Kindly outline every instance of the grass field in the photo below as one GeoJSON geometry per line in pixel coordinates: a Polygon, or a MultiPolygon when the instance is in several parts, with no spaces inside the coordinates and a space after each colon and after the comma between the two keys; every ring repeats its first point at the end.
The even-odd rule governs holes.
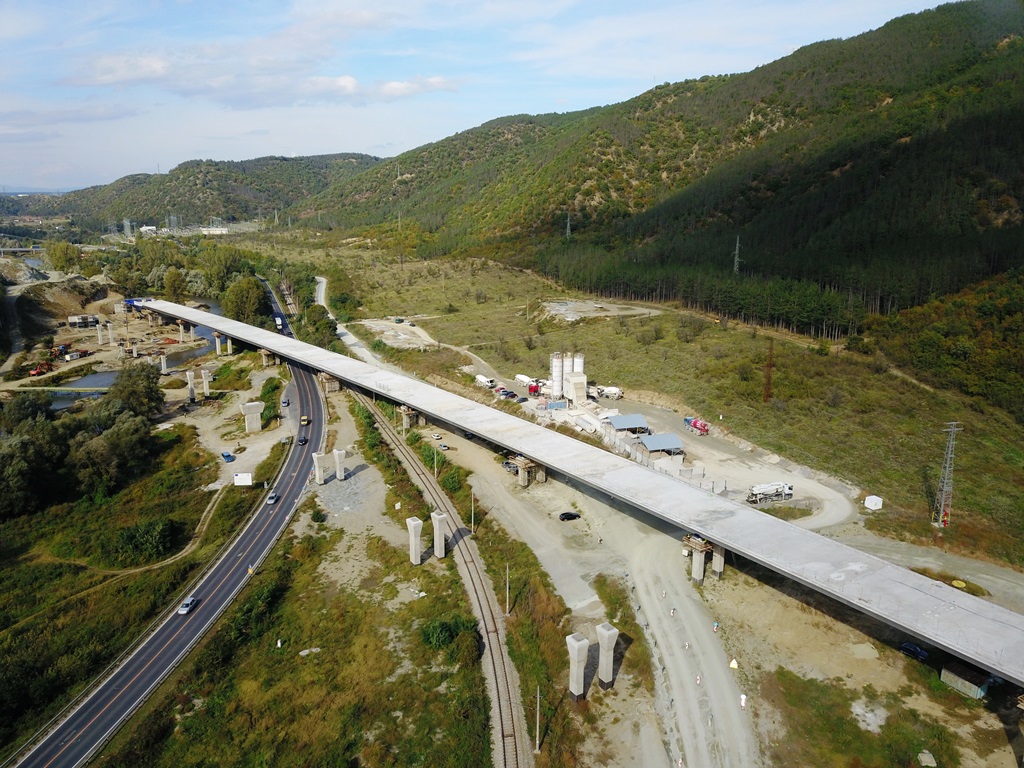
{"type": "MultiPolygon", "coordinates": [[[[541,300],[563,300],[574,295],[533,274],[483,261],[399,262],[379,252],[363,249],[309,247],[305,258],[330,259],[347,269],[363,302],[361,314],[368,317],[412,316],[439,341],[469,348],[489,361],[507,378],[517,373],[544,376],[553,351],[583,351],[590,381],[623,387],[629,396],[639,391],[712,419],[716,426],[792,460],[830,473],[886,500],[883,511],[870,515],[869,526],[885,535],[935,544],[953,551],[1024,567],[1024,427],[1000,410],[952,392],[931,390],[891,371],[883,360],[854,353],[825,352],[802,338],[772,335],[733,323],[727,327],[672,306],[656,307],[662,314],[624,319],[590,319],[567,323],[543,315],[541,300]],[[957,441],[952,526],[940,532],[929,523],[945,449],[945,423],[961,421],[965,427],[957,441]],[[772,399],[763,401],[770,338],[772,345],[772,399]]],[[[277,255],[301,257],[300,250],[277,244],[277,255]]],[[[401,364],[425,370],[430,365],[402,360],[401,364]]],[[[449,359],[441,368],[455,368],[449,359]]]]}
{"type": "MultiPolygon", "coordinates": [[[[170,523],[175,533],[167,557],[184,547],[212,496],[203,487],[215,474],[215,459],[199,447],[193,429],[179,428],[159,433],[165,444],[152,474],[108,498],[87,498],[40,515],[0,522],[0,570],[5,588],[0,595],[0,691],[0,758],[6,756],[20,739],[42,725],[139,636],[148,625],[177,600],[179,594],[259,500],[256,488],[232,488],[222,496],[198,547],[185,558],[148,570],[126,572],[106,561],[107,544],[122,530],[157,521],[170,523]]],[[[255,471],[257,479],[267,479],[280,459],[282,446],[275,446],[275,453],[255,471]]]]}

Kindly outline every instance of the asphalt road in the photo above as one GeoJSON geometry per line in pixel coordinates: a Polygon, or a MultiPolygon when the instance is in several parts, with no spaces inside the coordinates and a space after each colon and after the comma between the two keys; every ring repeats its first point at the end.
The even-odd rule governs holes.
{"type": "Polygon", "coordinates": [[[149,637],[66,718],[52,729],[18,764],[27,768],[39,766],[79,766],[90,758],[143,702],[185,656],[224,611],[250,578],[250,566],[257,566],[263,560],[287,525],[311,471],[310,452],[322,444],[324,433],[324,408],[313,375],[305,369],[292,365],[294,394],[290,408],[312,417],[312,425],[299,428],[299,435],[306,434],[310,443],[301,450],[292,450],[274,490],[281,496],[275,505],[263,504],[222,557],[190,593],[200,601],[189,615],[178,615],[174,609],[149,637]]]}

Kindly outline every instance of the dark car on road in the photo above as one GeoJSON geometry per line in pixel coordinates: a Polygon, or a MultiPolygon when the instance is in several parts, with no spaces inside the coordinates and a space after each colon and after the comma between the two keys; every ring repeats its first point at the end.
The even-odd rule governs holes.
{"type": "Polygon", "coordinates": [[[925,661],[928,657],[928,652],[923,649],[914,643],[910,642],[904,642],[899,647],[899,651],[904,654],[919,661],[925,661]]]}
{"type": "Polygon", "coordinates": [[[300,436],[297,440],[298,445],[306,445],[308,442],[308,437],[304,435],[300,436]]]}
{"type": "Polygon", "coordinates": [[[559,518],[560,521],[571,521],[579,519],[582,516],[578,513],[570,511],[560,513],[559,518]]]}

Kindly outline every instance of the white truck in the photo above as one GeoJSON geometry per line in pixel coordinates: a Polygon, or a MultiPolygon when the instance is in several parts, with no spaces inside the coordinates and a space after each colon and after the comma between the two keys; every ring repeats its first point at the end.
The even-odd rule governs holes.
{"type": "Polygon", "coordinates": [[[623,396],[623,392],[621,388],[612,386],[606,386],[600,387],[597,388],[599,396],[610,399],[621,399],[623,396]]]}
{"type": "Polygon", "coordinates": [[[495,388],[495,379],[487,377],[481,374],[477,374],[475,378],[477,384],[484,387],[491,388],[495,388]]]}
{"type": "Polygon", "coordinates": [[[752,486],[749,490],[747,502],[753,504],[757,504],[766,502],[791,499],[793,495],[793,485],[782,482],[773,482],[752,486]]]}
{"type": "Polygon", "coordinates": [[[516,374],[514,378],[515,382],[527,388],[535,380],[530,377],[523,374],[516,374]]]}

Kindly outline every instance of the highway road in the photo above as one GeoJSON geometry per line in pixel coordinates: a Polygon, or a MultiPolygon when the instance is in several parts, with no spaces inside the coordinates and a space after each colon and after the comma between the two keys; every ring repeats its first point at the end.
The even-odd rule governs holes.
{"type": "Polygon", "coordinates": [[[294,387],[291,408],[312,418],[312,425],[299,428],[299,435],[307,435],[310,443],[301,449],[294,447],[273,490],[281,496],[275,504],[262,504],[218,562],[214,564],[190,593],[198,599],[198,604],[188,615],[177,615],[177,605],[169,606],[170,614],[135,650],[130,656],[16,763],[27,768],[55,766],[67,767],[83,765],[110,738],[206,633],[250,579],[250,566],[259,566],[287,525],[311,471],[310,452],[321,446],[324,438],[324,406],[313,374],[306,368],[293,365],[294,387]]]}

